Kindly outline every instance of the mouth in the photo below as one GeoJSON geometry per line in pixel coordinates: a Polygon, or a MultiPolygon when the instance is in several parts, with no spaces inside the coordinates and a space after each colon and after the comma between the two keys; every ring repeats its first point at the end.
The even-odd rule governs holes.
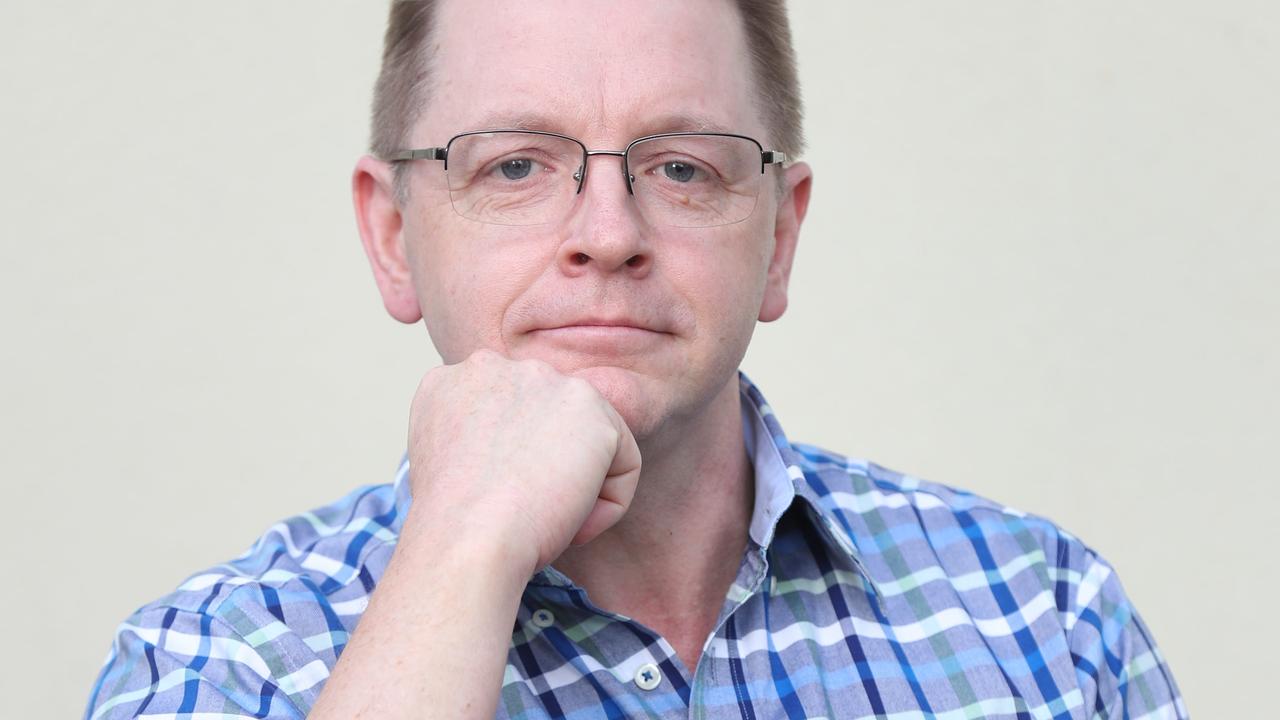
{"type": "Polygon", "coordinates": [[[608,354],[624,354],[644,351],[670,337],[670,332],[633,319],[619,318],[584,318],[556,324],[534,330],[532,336],[569,350],[597,355],[608,354]]]}
{"type": "Polygon", "coordinates": [[[655,323],[644,321],[637,318],[620,316],[616,317],[597,317],[593,316],[549,323],[543,327],[537,328],[536,331],[550,331],[574,329],[601,332],[620,331],[638,331],[662,334],[670,334],[666,328],[655,323]]]}

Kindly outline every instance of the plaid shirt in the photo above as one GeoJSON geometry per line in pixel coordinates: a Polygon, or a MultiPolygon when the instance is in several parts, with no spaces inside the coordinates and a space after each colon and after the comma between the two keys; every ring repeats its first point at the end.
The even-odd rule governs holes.
{"type": "MultiPolygon", "coordinates": [[[[499,718],[616,718],[1182,718],[1188,716],[1168,667],[1109,565],[1080,541],[1045,520],[964,493],[787,440],[760,392],[743,377],[744,434],[755,465],[756,498],[747,551],[695,671],[681,663],[669,642],[639,623],[598,607],[565,576],[548,567],[528,582],[515,622],[498,705],[499,718]]],[[[238,559],[193,576],[172,594],[140,609],[121,626],[92,695],[86,718],[303,718],[315,702],[391,556],[409,502],[406,460],[393,485],[365,487],[331,505],[275,525],[238,559]]]]}

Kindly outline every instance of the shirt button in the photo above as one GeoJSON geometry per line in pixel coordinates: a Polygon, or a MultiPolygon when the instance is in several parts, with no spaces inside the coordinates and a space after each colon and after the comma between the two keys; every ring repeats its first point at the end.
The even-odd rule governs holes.
{"type": "Polygon", "coordinates": [[[652,690],[660,684],[662,677],[658,667],[652,663],[646,663],[638,668],[634,680],[637,686],[643,690],[652,690]]]}
{"type": "Polygon", "coordinates": [[[533,613],[532,618],[533,624],[540,628],[547,628],[552,626],[555,621],[555,617],[549,610],[543,609],[538,609],[533,613]]]}

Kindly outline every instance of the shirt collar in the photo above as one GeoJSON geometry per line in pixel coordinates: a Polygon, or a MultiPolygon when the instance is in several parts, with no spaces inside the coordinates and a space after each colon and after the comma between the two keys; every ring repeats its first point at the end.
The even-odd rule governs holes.
{"type": "Polygon", "coordinates": [[[811,482],[811,466],[788,440],[771,408],[758,388],[740,371],[739,376],[744,437],[748,456],[752,458],[755,472],[756,499],[749,533],[752,541],[762,552],[767,550],[782,514],[798,499],[808,520],[814,525],[830,550],[848,559],[855,567],[866,585],[879,597],[879,590],[864,565],[847,524],[831,508],[832,502],[824,484],[811,482]]]}
{"type": "MultiPolygon", "coordinates": [[[[851,534],[832,510],[826,508],[832,504],[824,485],[822,490],[816,489],[805,471],[808,465],[802,455],[791,445],[769,405],[758,388],[740,371],[739,379],[744,442],[754,467],[755,501],[748,533],[755,548],[763,554],[768,548],[780,519],[798,498],[803,505],[805,513],[831,550],[849,559],[869,587],[879,596],[879,591],[863,564],[851,534]]],[[[396,515],[392,523],[392,530],[399,535],[411,501],[408,453],[399,465],[394,485],[396,515]]]]}

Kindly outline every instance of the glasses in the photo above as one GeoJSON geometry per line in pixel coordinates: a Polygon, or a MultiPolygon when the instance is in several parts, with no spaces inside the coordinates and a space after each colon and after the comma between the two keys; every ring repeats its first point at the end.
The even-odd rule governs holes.
{"type": "Polygon", "coordinates": [[[740,223],[753,213],[764,181],[767,166],[785,163],[785,153],[764,150],[758,140],[734,134],[678,132],[646,136],[633,141],[623,150],[588,150],[580,140],[550,132],[517,130],[474,131],[456,135],[443,147],[397,151],[387,160],[397,162],[424,159],[443,161],[453,210],[469,220],[498,225],[525,226],[557,222],[568,216],[587,179],[588,158],[596,155],[619,156],[628,194],[633,197],[643,217],[653,223],[688,228],[701,228],[740,223]]]}

